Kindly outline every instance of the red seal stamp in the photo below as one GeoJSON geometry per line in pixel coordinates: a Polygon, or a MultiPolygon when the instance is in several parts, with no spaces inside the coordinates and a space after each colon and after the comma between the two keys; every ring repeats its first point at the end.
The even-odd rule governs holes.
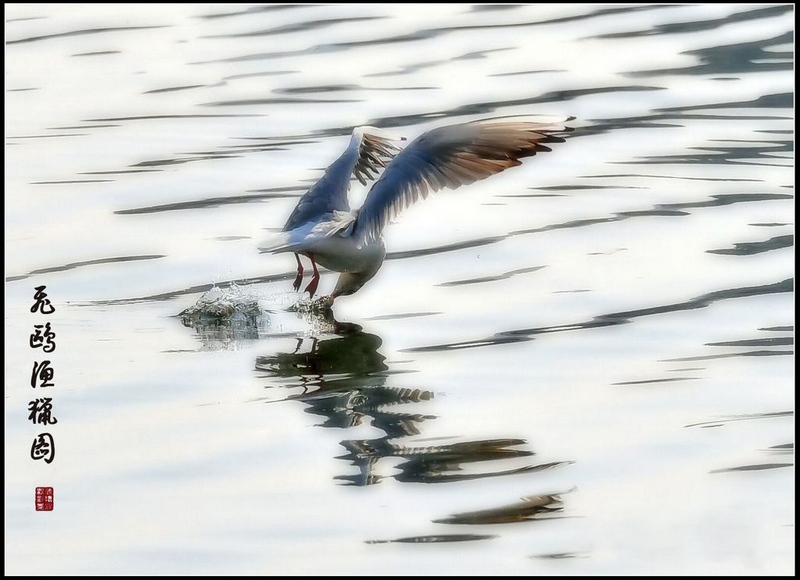
{"type": "Polygon", "coordinates": [[[53,487],[36,487],[35,492],[35,507],[36,511],[52,511],[54,507],[54,491],[53,487]]]}

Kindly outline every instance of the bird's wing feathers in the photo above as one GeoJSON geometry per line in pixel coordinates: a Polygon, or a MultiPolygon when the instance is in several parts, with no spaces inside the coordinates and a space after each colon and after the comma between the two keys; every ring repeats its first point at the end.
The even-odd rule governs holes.
{"type": "Polygon", "coordinates": [[[392,141],[405,139],[373,127],[359,127],[354,130],[347,149],[335,162],[328,167],[323,175],[301,198],[284,226],[283,231],[289,231],[321,216],[336,211],[349,211],[348,190],[353,175],[364,185],[368,179],[373,179],[399,149],[392,141]]]}
{"type": "Polygon", "coordinates": [[[505,118],[483,120],[438,128],[423,134],[397,155],[371,189],[357,217],[354,234],[367,242],[379,237],[384,227],[405,207],[434,191],[447,187],[453,189],[485,178],[521,163],[519,159],[544,151],[550,151],[546,144],[565,140],[559,134],[571,130],[564,123],[574,118],[554,120],[511,119],[505,118]]]}
{"type": "Polygon", "coordinates": [[[361,137],[359,151],[359,157],[352,172],[362,185],[366,185],[367,181],[374,179],[377,175],[394,157],[400,150],[395,141],[406,140],[404,138],[374,127],[365,126],[355,130],[354,134],[359,133],[361,137]]]}

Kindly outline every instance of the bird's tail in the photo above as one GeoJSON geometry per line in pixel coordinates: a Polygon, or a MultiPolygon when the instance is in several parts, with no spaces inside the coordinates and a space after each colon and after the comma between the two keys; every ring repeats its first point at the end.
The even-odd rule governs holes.
{"type": "Polygon", "coordinates": [[[268,236],[258,243],[258,250],[262,253],[276,253],[292,251],[293,243],[291,239],[290,232],[280,232],[268,236]]]}

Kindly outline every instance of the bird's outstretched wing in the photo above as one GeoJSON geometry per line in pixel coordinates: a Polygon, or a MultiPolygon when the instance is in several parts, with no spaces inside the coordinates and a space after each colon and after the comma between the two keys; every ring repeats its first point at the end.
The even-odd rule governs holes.
{"type": "Polygon", "coordinates": [[[353,234],[366,241],[377,239],[386,225],[403,209],[431,192],[447,187],[453,189],[485,178],[521,163],[518,159],[551,149],[545,144],[564,141],[559,134],[572,130],[563,123],[575,118],[538,120],[534,117],[519,118],[495,118],[442,127],[430,131],[417,138],[398,154],[371,189],[357,217],[353,234]]]}
{"type": "Polygon", "coordinates": [[[373,127],[357,127],[353,132],[349,145],[342,155],[326,169],[325,173],[301,198],[284,226],[283,231],[289,231],[321,216],[336,211],[349,211],[348,193],[351,177],[354,176],[364,185],[368,179],[373,179],[384,166],[392,159],[399,149],[393,141],[405,139],[373,127]]]}

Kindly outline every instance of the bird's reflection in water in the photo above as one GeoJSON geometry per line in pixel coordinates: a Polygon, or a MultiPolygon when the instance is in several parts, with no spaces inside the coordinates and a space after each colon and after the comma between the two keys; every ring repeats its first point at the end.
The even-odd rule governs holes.
{"type": "Polygon", "coordinates": [[[349,453],[341,458],[350,461],[359,468],[359,475],[337,477],[355,485],[367,485],[378,482],[381,478],[373,473],[374,466],[381,457],[396,455],[394,441],[420,433],[418,425],[427,419],[434,419],[431,415],[409,413],[390,409],[394,406],[427,401],[434,395],[428,390],[390,387],[385,384],[390,371],[384,357],[378,350],[382,343],[380,337],[364,332],[359,325],[337,322],[328,312],[326,321],[333,334],[307,338],[299,338],[294,352],[261,356],[256,359],[255,369],[286,380],[286,387],[301,387],[301,393],[286,398],[300,401],[309,406],[306,411],[325,418],[320,426],[328,428],[350,428],[367,422],[385,433],[383,437],[367,440],[346,440],[341,443],[349,453]],[[360,453],[352,451],[360,448],[378,450],[360,453]]]}
{"type": "MultiPolygon", "coordinates": [[[[309,407],[305,411],[324,417],[321,427],[346,429],[366,423],[384,432],[383,436],[370,439],[345,439],[340,443],[347,453],[338,457],[357,467],[358,474],[339,475],[334,478],[350,485],[364,486],[378,483],[387,476],[403,482],[441,483],[517,474],[555,467],[565,462],[537,464],[526,462],[520,465],[520,459],[534,456],[533,452],[524,448],[526,441],[522,439],[465,440],[461,437],[439,439],[436,445],[413,445],[412,438],[418,443],[423,423],[436,417],[424,412],[433,395],[432,391],[416,388],[397,388],[386,384],[392,373],[379,349],[383,341],[378,336],[364,332],[359,325],[337,322],[329,310],[325,315],[325,323],[332,332],[311,338],[298,338],[295,350],[290,353],[278,353],[257,357],[255,368],[289,389],[300,388],[301,392],[281,399],[300,401],[309,407]],[[394,458],[393,465],[398,472],[390,476],[379,474],[376,466],[386,458],[394,458]],[[421,412],[408,412],[409,405],[417,406],[421,412]]],[[[276,388],[273,380],[267,388],[276,388]]]]}

